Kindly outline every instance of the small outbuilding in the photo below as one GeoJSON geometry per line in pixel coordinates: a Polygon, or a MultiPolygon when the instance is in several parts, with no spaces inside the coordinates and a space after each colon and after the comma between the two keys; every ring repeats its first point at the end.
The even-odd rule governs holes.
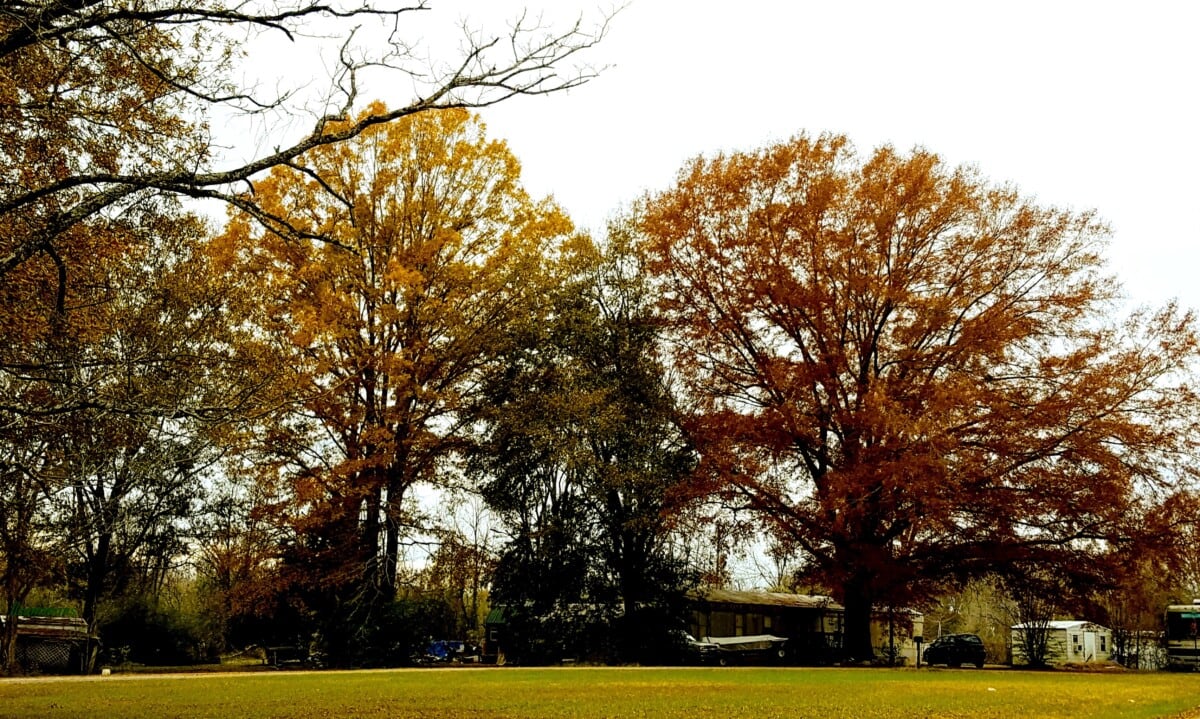
{"type": "Polygon", "coordinates": [[[924,616],[921,612],[911,609],[877,609],[873,612],[870,630],[872,643],[878,657],[889,665],[916,665],[919,647],[914,638],[923,636],[924,630],[924,616]]]}
{"type": "Polygon", "coordinates": [[[1054,621],[1016,624],[1011,627],[1012,662],[1014,666],[1030,665],[1025,641],[1032,635],[1044,630],[1046,643],[1045,664],[1051,666],[1078,663],[1109,662],[1112,652],[1112,631],[1100,625],[1082,620],[1052,620],[1054,621]]]}
{"type": "MultiPolygon", "coordinates": [[[[19,607],[16,619],[16,662],[25,672],[42,673],[68,673],[83,672],[86,668],[88,647],[95,644],[95,637],[88,632],[87,623],[70,608],[49,608],[19,607]]],[[[8,617],[0,614],[0,637],[6,630],[8,617]]]]}

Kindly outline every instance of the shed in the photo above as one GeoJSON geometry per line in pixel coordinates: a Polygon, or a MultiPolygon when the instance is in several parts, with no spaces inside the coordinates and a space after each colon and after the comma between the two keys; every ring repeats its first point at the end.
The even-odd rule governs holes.
{"type": "Polygon", "coordinates": [[[916,664],[919,647],[914,638],[922,637],[924,630],[924,615],[919,611],[907,608],[897,609],[877,609],[873,611],[870,630],[872,643],[878,657],[893,664],[906,665],[916,664]]]}
{"type": "Polygon", "coordinates": [[[491,608],[484,621],[484,631],[481,644],[481,655],[485,663],[496,663],[502,665],[506,663],[506,655],[504,644],[507,624],[506,607],[499,605],[491,608]]]}
{"type": "Polygon", "coordinates": [[[1025,648],[1025,637],[1030,629],[1036,630],[1044,626],[1047,644],[1046,662],[1049,666],[1076,663],[1102,662],[1110,660],[1112,652],[1112,633],[1110,629],[1084,620],[1056,620],[1047,622],[1029,622],[1013,625],[1011,631],[1013,665],[1029,665],[1025,648]]]}
{"type": "MultiPolygon", "coordinates": [[[[95,639],[88,631],[87,623],[71,609],[56,608],[18,607],[16,621],[16,639],[17,663],[27,672],[79,672],[84,671],[88,644],[95,639]]],[[[8,617],[0,614],[0,634],[5,631],[8,617]]]]}

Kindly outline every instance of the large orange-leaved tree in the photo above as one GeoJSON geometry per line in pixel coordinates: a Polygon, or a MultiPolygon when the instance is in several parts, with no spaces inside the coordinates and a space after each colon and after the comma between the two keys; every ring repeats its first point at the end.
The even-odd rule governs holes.
{"type": "Polygon", "coordinates": [[[682,169],[673,188],[648,196],[638,211],[643,241],[673,334],[674,358],[693,410],[690,430],[703,458],[704,487],[757,510],[771,531],[802,549],[809,578],[824,582],[846,606],[846,653],[861,660],[871,656],[871,607],[902,606],[956,580],[991,572],[1047,570],[1060,579],[1062,592],[1108,578],[1121,554],[1147,547],[1168,520],[1158,502],[1194,475],[1197,404],[1188,382],[1197,351],[1193,318],[1172,307],[1135,313],[1117,322],[1120,289],[1104,272],[1101,253],[1108,230],[1094,215],[1040,206],[1010,187],[989,184],[974,169],[949,167],[935,155],[919,149],[906,154],[885,146],[862,158],[842,136],[800,137],[758,151],[695,159],[682,169]]]}
{"type": "Polygon", "coordinates": [[[256,204],[290,221],[269,231],[246,214],[235,215],[213,251],[257,286],[262,301],[253,321],[279,358],[281,410],[258,438],[262,475],[278,499],[278,518],[294,532],[286,557],[304,576],[310,609],[345,618],[353,631],[338,634],[347,644],[338,660],[353,662],[354,631],[368,631],[375,612],[394,597],[402,543],[414,521],[405,502],[414,486],[449,475],[479,379],[511,337],[510,326],[526,317],[529,302],[543,288],[544,261],[573,230],[569,221],[551,201],[533,201],[519,185],[519,165],[503,143],[488,138],[478,118],[462,109],[419,114],[368,130],[342,144],[318,147],[255,185],[256,204]]]}

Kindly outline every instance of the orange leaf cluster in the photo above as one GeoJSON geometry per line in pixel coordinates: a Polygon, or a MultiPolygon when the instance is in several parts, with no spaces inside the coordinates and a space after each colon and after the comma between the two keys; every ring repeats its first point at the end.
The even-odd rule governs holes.
{"type": "MultiPolygon", "coordinates": [[[[292,419],[308,421],[311,434],[294,438],[303,449],[283,471],[294,478],[288,495],[295,504],[291,514],[303,531],[339,524],[348,528],[343,534],[376,570],[368,571],[386,594],[394,590],[399,534],[405,521],[404,497],[415,484],[434,480],[440,464],[460,442],[461,410],[483,368],[494,359],[538,289],[545,257],[573,228],[553,204],[533,202],[519,186],[519,166],[503,143],[487,139],[479,118],[459,109],[425,113],[373,128],[344,143],[317,148],[254,185],[254,201],[267,214],[288,218],[287,226],[266,228],[237,213],[213,246],[213,254],[246,277],[262,300],[252,317],[277,355],[291,399],[292,419]]],[[[385,112],[377,105],[364,110],[364,117],[385,112]]]]}

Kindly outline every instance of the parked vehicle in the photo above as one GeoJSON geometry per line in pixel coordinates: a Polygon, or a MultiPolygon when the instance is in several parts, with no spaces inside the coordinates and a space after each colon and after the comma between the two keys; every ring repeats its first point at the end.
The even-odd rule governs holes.
{"type": "Polygon", "coordinates": [[[1185,604],[1168,606],[1165,615],[1165,625],[1166,631],[1164,639],[1168,668],[1174,670],[1193,670],[1200,669],[1200,598],[1189,605],[1185,604]]]}
{"type": "Polygon", "coordinates": [[[719,664],[720,648],[716,643],[700,641],[688,633],[680,632],[678,636],[678,642],[680,646],[680,657],[683,664],[719,664]]]}
{"type": "Polygon", "coordinates": [[[983,668],[985,662],[986,652],[981,638],[974,634],[954,634],[940,637],[931,642],[924,651],[923,656],[924,662],[931,665],[942,664],[952,667],[958,667],[964,664],[973,664],[979,668],[983,668]]]}
{"type": "Polygon", "coordinates": [[[716,645],[719,649],[716,662],[723,665],[734,663],[775,662],[783,661],[787,656],[787,638],[766,634],[758,635],[723,637],[704,637],[702,641],[716,645]]]}

